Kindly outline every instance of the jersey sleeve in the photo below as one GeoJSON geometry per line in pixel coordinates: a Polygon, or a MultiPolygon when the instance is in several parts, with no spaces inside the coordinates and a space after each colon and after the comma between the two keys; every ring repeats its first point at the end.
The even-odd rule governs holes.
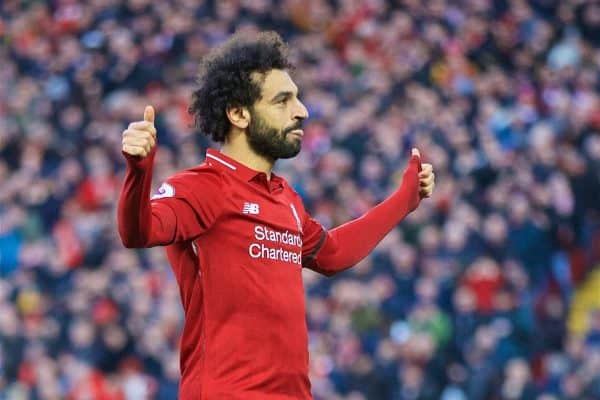
{"type": "Polygon", "coordinates": [[[152,178],[153,160],[155,153],[155,148],[150,155],[142,159],[126,155],[127,168],[118,206],[118,224],[120,237],[124,245],[129,248],[138,248],[169,244],[194,238],[209,229],[219,216],[223,205],[223,187],[220,174],[212,169],[200,167],[177,174],[167,180],[151,198],[150,194],[152,178]]]}
{"type": "Polygon", "coordinates": [[[307,251],[308,255],[304,259],[304,266],[328,276],[335,274],[351,267],[367,256],[386,235],[411,212],[415,210],[420,203],[419,178],[418,174],[421,170],[420,157],[413,156],[403,176],[401,185],[392,195],[360,217],[328,231],[322,230],[321,238],[317,241],[317,231],[316,222],[310,218],[306,219],[305,226],[305,234],[307,251]]]}
{"type": "Polygon", "coordinates": [[[155,227],[157,231],[164,231],[163,242],[157,244],[168,244],[188,240],[198,236],[208,230],[218,218],[223,208],[223,187],[219,173],[210,169],[202,169],[192,172],[186,171],[173,176],[166,180],[151,197],[151,206],[152,214],[166,216],[160,219],[160,226],[155,227]]]}
{"type": "Polygon", "coordinates": [[[316,265],[315,261],[315,257],[325,241],[327,235],[327,231],[320,223],[305,212],[303,228],[303,242],[302,253],[303,267],[311,269],[315,269],[316,265]]]}

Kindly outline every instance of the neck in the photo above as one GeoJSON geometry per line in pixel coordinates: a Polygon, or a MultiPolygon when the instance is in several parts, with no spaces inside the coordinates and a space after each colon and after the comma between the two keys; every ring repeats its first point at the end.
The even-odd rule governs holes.
{"type": "Polygon", "coordinates": [[[230,133],[227,139],[221,149],[222,153],[249,168],[266,174],[269,180],[271,177],[271,172],[274,165],[275,161],[258,154],[250,147],[246,138],[245,133],[241,132],[237,133],[230,133]]]}

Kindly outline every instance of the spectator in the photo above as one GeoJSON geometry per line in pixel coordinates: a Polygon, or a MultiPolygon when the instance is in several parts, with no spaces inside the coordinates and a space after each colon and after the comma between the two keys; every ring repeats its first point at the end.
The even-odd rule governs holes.
{"type": "Polygon", "coordinates": [[[600,6],[593,2],[506,1],[377,1],[273,0],[152,2],[145,0],[26,2],[0,1],[0,322],[0,393],[10,398],[175,398],[178,379],[178,340],[183,318],[174,279],[161,250],[131,251],[123,249],[116,234],[114,212],[123,170],[119,134],[147,102],[156,106],[160,146],[156,161],[154,188],[175,171],[200,162],[208,139],[193,131],[186,111],[199,57],[235,30],[275,29],[290,42],[298,68],[293,72],[311,116],[306,125],[303,150],[294,162],[281,162],[276,167],[302,196],[311,213],[328,228],[360,215],[396,188],[407,150],[415,145],[436,169],[438,186],[434,195],[357,267],[330,281],[304,271],[314,399],[571,399],[600,398],[599,310],[588,314],[583,332],[566,325],[566,316],[577,311],[576,294],[600,263],[600,6]]]}

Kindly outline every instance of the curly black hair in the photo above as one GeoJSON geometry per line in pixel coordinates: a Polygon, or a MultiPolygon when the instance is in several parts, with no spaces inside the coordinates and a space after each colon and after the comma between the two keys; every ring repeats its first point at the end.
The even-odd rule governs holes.
{"type": "Polygon", "coordinates": [[[267,30],[251,37],[246,33],[237,33],[222,45],[211,50],[201,61],[197,80],[198,86],[192,95],[192,101],[188,111],[194,118],[195,125],[200,131],[209,136],[216,142],[224,142],[230,127],[230,123],[226,114],[226,110],[231,107],[251,107],[261,96],[260,82],[252,79],[252,73],[265,73],[273,69],[292,70],[293,66],[288,59],[288,49],[282,38],[275,32],[267,30]]]}

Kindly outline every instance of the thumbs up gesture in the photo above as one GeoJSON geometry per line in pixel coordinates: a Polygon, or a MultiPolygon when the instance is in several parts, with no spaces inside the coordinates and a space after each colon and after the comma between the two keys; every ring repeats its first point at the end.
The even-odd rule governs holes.
{"type": "Polygon", "coordinates": [[[122,151],[128,155],[144,157],[148,155],[156,143],[156,135],[157,133],[154,124],[155,114],[152,106],[146,106],[144,113],[144,120],[130,123],[127,129],[123,131],[122,138],[122,151]]]}
{"type": "Polygon", "coordinates": [[[419,150],[413,147],[411,154],[411,159],[414,160],[420,164],[419,173],[420,194],[421,198],[427,198],[431,197],[433,191],[435,186],[435,176],[432,164],[426,163],[421,163],[421,158],[419,150]]]}

